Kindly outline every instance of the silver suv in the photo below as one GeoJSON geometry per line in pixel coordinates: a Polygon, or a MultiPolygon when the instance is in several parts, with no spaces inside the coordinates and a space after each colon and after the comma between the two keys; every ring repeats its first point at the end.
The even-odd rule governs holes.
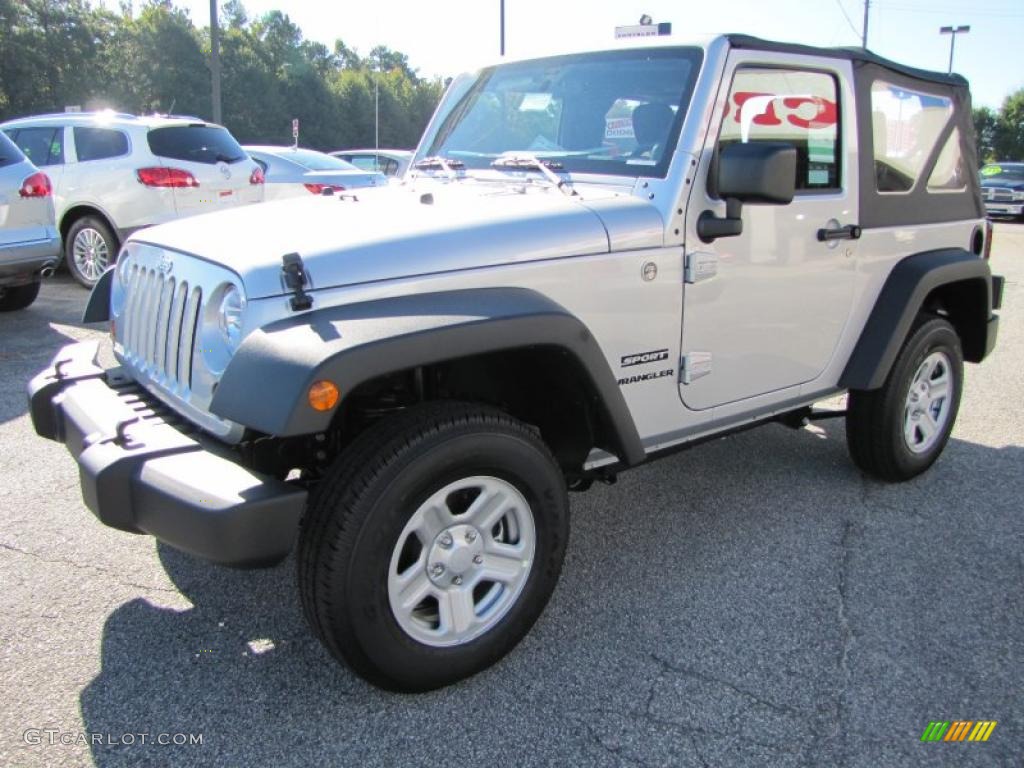
{"type": "Polygon", "coordinates": [[[0,311],[23,309],[31,304],[38,295],[41,278],[52,272],[58,257],[60,240],[54,224],[54,212],[51,180],[33,165],[13,142],[0,131],[0,311]]]}
{"type": "Polygon", "coordinates": [[[91,286],[114,260],[122,241],[135,230],[181,217],[263,201],[263,173],[225,128],[190,117],[158,116],[141,117],[110,112],[62,113],[18,119],[0,124],[2,129],[52,181],[56,217],[68,270],[82,285],[91,286]]]}
{"type": "Polygon", "coordinates": [[[483,669],[513,648],[537,619],[556,584],[570,540],[568,494],[721,434],[774,422],[798,428],[817,418],[843,416],[851,458],[866,473],[891,483],[916,477],[940,458],[957,417],[966,363],[980,363],[995,346],[1002,284],[985,259],[990,238],[980,197],[967,83],[957,76],[913,70],[857,49],[816,49],[731,35],[691,45],[611,50],[499,64],[452,82],[401,184],[279,203],[164,225],[133,236],[94,292],[86,317],[109,320],[118,367],[106,371],[96,363],[96,343],[66,346],[29,387],[36,431],[65,444],[79,463],[85,503],[106,525],[159,538],[196,555],[235,565],[266,565],[297,549],[299,595],[311,628],[333,654],[379,685],[405,691],[438,687],[483,669]],[[847,408],[822,412],[815,404],[848,393],[847,408]]]}

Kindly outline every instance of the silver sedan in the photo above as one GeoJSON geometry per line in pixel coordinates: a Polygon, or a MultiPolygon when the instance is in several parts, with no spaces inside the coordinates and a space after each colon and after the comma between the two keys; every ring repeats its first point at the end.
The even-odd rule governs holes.
{"type": "Polygon", "coordinates": [[[265,197],[267,201],[322,193],[328,187],[336,192],[364,187],[385,185],[388,181],[383,174],[364,171],[340,159],[318,151],[292,147],[247,145],[242,148],[263,168],[265,177],[265,197]]]}

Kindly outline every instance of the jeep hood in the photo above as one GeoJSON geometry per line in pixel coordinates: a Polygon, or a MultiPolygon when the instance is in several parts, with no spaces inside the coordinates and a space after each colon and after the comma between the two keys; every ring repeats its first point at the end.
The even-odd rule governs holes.
{"type": "Polygon", "coordinates": [[[130,239],[197,256],[227,266],[241,277],[250,300],[285,294],[281,276],[282,256],[295,252],[302,256],[313,290],[389,279],[579,255],[592,255],[621,249],[660,246],[663,241],[663,219],[651,203],[626,193],[592,188],[580,196],[569,197],[548,186],[498,184],[465,181],[357,190],[352,194],[303,198],[253,205],[172,222],[138,232],[130,239]]]}

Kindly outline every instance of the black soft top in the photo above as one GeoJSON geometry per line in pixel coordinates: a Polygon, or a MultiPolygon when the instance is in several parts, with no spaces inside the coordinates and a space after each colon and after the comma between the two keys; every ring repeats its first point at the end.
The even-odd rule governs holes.
{"type": "Polygon", "coordinates": [[[726,36],[731,46],[735,48],[783,52],[843,59],[874,64],[910,78],[937,83],[955,87],[968,87],[968,81],[959,74],[949,74],[911,67],[882,57],[866,49],[854,47],[837,47],[821,48],[798,44],[773,41],[742,34],[730,34],[726,36]]]}

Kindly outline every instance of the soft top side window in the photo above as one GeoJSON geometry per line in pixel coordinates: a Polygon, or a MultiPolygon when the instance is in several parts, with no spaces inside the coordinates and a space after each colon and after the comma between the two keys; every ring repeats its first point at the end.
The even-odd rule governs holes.
{"type": "Polygon", "coordinates": [[[871,84],[871,106],[876,188],[879,193],[908,193],[916,184],[953,114],[953,104],[950,98],[892,84],[883,80],[877,80],[871,84]]]}

